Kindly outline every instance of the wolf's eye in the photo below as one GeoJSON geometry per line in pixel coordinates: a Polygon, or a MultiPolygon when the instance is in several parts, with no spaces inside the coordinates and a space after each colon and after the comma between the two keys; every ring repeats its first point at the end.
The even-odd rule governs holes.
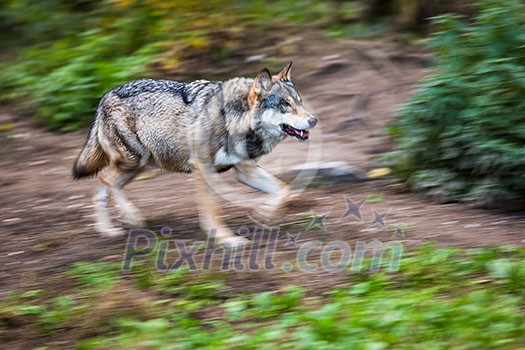
{"type": "Polygon", "coordinates": [[[284,100],[281,100],[279,106],[282,111],[288,110],[291,106],[291,105],[288,101],[284,100]]]}

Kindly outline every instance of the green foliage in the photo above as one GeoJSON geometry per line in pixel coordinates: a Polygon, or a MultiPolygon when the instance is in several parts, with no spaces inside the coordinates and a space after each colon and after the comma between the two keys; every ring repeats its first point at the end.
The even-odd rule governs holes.
{"type": "MultiPolygon", "coordinates": [[[[40,333],[45,334],[50,334],[65,326],[68,319],[73,315],[75,308],[74,301],[68,296],[60,296],[50,300],[49,305],[33,304],[23,303],[25,304],[3,305],[0,302],[0,316],[4,316],[4,320],[9,318],[6,315],[21,317],[25,317],[33,321],[40,333]]],[[[0,320],[0,330],[2,323],[0,320]]]]}
{"type": "Polygon", "coordinates": [[[16,321],[36,327],[44,335],[62,334],[66,330],[72,334],[89,334],[87,338],[75,338],[77,349],[127,349],[131,348],[158,349],[254,349],[422,349],[514,349],[525,341],[525,316],[523,309],[525,298],[525,249],[513,247],[482,248],[465,251],[457,248],[440,249],[427,245],[402,257],[400,271],[395,273],[377,272],[347,273],[348,283],[314,296],[297,286],[289,286],[277,292],[247,293],[240,292],[224,294],[225,281],[221,282],[207,272],[203,274],[182,269],[165,274],[154,270],[152,265],[118,276],[115,264],[85,263],[74,266],[68,274],[81,283],[63,295],[52,297],[39,290],[15,294],[0,300],[0,335],[16,321]],[[146,291],[130,281],[141,279],[147,267],[151,288],[146,291]],[[157,297],[146,302],[134,302],[146,293],[157,297]],[[111,290],[100,291],[101,284],[113,286],[111,290]],[[155,314],[149,311],[159,305],[155,314]]]}
{"type": "Polygon", "coordinates": [[[96,263],[80,263],[76,264],[70,269],[69,274],[76,279],[85,287],[100,287],[103,289],[107,289],[118,280],[118,264],[100,263],[96,263]]]}
{"type": "Polygon", "coordinates": [[[8,60],[0,64],[0,100],[17,104],[41,120],[49,127],[66,131],[73,130],[89,123],[92,119],[99,99],[108,89],[136,78],[155,76],[154,70],[163,72],[176,70],[185,58],[198,55],[218,61],[228,57],[232,44],[228,34],[250,27],[267,26],[280,21],[311,23],[319,19],[326,19],[333,12],[329,3],[318,0],[291,1],[281,0],[270,6],[267,2],[258,0],[243,1],[233,0],[223,1],[105,0],[95,2],[80,0],[69,1],[59,0],[34,1],[30,0],[0,0],[0,27],[3,41],[14,54],[5,54],[0,58],[8,60]]]}
{"type": "Polygon", "coordinates": [[[75,129],[85,124],[93,118],[94,110],[101,95],[110,88],[147,73],[146,68],[152,61],[157,49],[152,43],[161,38],[155,34],[156,24],[151,13],[144,11],[137,5],[125,11],[109,1],[102,1],[99,7],[92,5],[85,9],[65,4],[58,0],[42,2],[25,1],[22,7],[18,1],[11,1],[8,9],[13,15],[12,21],[22,28],[22,39],[28,47],[20,52],[14,63],[6,62],[0,66],[1,79],[0,86],[0,98],[15,101],[32,111],[50,127],[66,131],[75,129]],[[40,18],[47,14],[53,14],[48,18],[40,18]],[[105,6],[110,11],[100,12],[105,6]],[[151,20],[153,24],[144,27],[151,20]]]}
{"type": "MultiPolygon", "coordinates": [[[[168,349],[228,348],[245,349],[259,348],[330,349],[386,349],[390,348],[411,349],[447,349],[451,348],[478,349],[511,348],[525,339],[525,316],[521,309],[525,296],[522,292],[525,281],[514,272],[517,266],[522,266],[525,255],[524,249],[508,248],[485,248],[465,252],[455,248],[437,249],[431,246],[426,246],[403,257],[400,273],[393,274],[378,273],[349,274],[350,285],[327,291],[323,297],[308,297],[303,289],[291,287],[282,292],[265,292],[252,295],[242,294],[225,301],[221,306],[225,313],[217,320],[215,312],[203,305],[200,313],[203,317],[198,319],[191,313],[181,312],[179,302],[169,311],[169,315],[144,322],[121,318],[117,323],[118,333],[89,340],[77,348],[125,348],[132,345],[168,349]]],[[[163,277],[159,285],[184,284],[189,275],[186,271],[163,277]]],[[[192,303],[198,302],[198,296],[192,296],[192,303]]]]}
{"type": "Polygon", "coordinates": [[[426,80],[400,112],[400,117],[390,130],[397,142],[396,151],[389,156],[396,173],[414,188],[426,191],[433,197],[443,202],[456,201],[470,201],[483,206],[504,206],[510,201],[525,201],[525,81],[523,73],[525,61],[525,5],[517,0],[502,3],[494,0],[483,0],[481,4],[481,10],[471,24],[463,22],[456,15],[445,15],[433,19],[439,30],[429,40],[436,56],[436,74],[426,80]]]}

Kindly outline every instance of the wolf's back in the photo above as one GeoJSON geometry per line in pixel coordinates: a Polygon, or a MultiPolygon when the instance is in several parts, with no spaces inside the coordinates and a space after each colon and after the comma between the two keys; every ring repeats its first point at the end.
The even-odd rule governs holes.
{"type": "MultiPolygon", "coordinates": [[[[199,80],[189,83],[182,83],[168,80],[140,79],[118,86],[108,91],[102,98],[97,109],[97,115],[86,142],[73,167],[73,177],[77,179],[95,175],[111,161],[128,168],[127,156],[131,154],[138,159],[151,152],[158,166],[175,171],[189,172],[190,167],[188,163],[189,153],[186,128],[198,118],[204,119],[203,123],[208,127],[213,124],[210,120],[210,114],[220,116],[220,98],[216,96],[221,92],[222,82],[199,80]]],[[[217,123],[224,124],[224,119],[219,119],[217,123]]]]}
{"type": "Polygon", "coordinates": [[[116,120],[121,111],[118,107],[124,105],[123,100],[132,99],[142,94],[149,93],[151,94],[171,92],[180,93],[184,88],[184,84],[163,80],[143,79],[129,82],[111,89],[102,97],[98,106],[95,120],[90,129],[87,140],[81,152],[75,162],[72,171],[73,179],[79,179],[96,175],[101,170],[108,164],[109,160],[100,143],[99,136],[99,128],[105,123],[113,124],[113,129],[121,120],[116,120]],[[107,112],[112,109],[120,112],[111,114],[107,112]]]}

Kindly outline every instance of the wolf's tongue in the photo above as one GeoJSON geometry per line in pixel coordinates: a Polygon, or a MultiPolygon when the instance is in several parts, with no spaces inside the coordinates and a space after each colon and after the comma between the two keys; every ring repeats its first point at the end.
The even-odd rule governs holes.
{"type": "Polygon", "coordinates": [[[285,124],[283,124],[282,127],[284,132],[288,134],[289,135],[296,137],[299,139],[308,139],[309,137],[309,131],[305,130],[301,130],[297,129],[285,124]]]}
{"type": "Polygon", "coordinates": [[[309,135],[309,131],[297,130],[296,128],[294,131],[295,135],[296,135],[302,138],[310,136],[309,135]]]}

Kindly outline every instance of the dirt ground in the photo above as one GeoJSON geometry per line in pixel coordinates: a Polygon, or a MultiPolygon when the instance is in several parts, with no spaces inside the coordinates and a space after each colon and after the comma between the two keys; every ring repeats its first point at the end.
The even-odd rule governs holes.
{"type": "MultiPolygon", "coordinates": [[[[72,181],[71,166],[85,140],[87,130],[66,134],[47,131],[5,110],[0,115],[0,123],[16,123],[13,129],[0,132],[0,208],[0,297],[16,289],[31,289],[52,285],[60,289],[60,273],[77,261],[117,261],[123,258],[126,238],[104,238],[95,232],[92,221],[92,197],[96,184],[94,180],[72,181]]],[[[420,49],[376,42],[339,41],[298,33],[277,44],[249,52],[255,55],[263,55],[283,64],[292,58],[295,62],[293,77],[304,97],[305,103],[321,120],[309,143],[299,143],[288,139],[262,161],[265,166],[278,176],[291,167],[310,161],[344,161],[367,171],[378,167],[376,157],[392,147],[390,139],[385,135],[384,128],[394,117],[394,111],[411,93],[416,84],[428,73],[429,55],[420,49]]],[[[299,244],[317,239],[325,243],[336,240],[347,241],[351,246],[358,241],[379,240],[384,243],[399,241],[407,250],[431,240],[441,246],[476,247],[490,245],[523,245],[525,241],[525,213],[506,213],[473,209],[461,204],[437,205],[420,194],[406,192],[389,177],[355,184],[308,187],[292,199],[277,219],[281,229],[275,255],[278,269],[273,272],[238,273],[232,276],[230,285],[241,290],[274,290],[285,284],[298,283],[310,290],[318,290],[344,282],[341,277],[320,272],[311,274],[283,273],[280,263],[294,255],[298,248],[287,242],[288,235],[302,234],[298,237],[299,244]],[[352,216],[340,219],[347,208],[344,195],[356,202],[368,198],[362,208],[363,223],[352,216]],[[324,232],[318,226],[306,231],[302,214],[312,211],[326,215],[324,232]],[[374,218],[373,210],[385,214],[386,229],[377,224],[369,227],[374,218]],[[396,226],[403,231],[404,237],[395,233],[396,226]]],[[[140,178],[127,186],[129,197],[142,211],[148,222],[149,228],[157,232],[163,227],[173,228],[173,237],[189,243],[203,239],[198,224],[193,179],[188,175],[164,173],[151,168],[140,178]]],[[[223,205],[227,222],[235,230],[242,226],[255,227],[242,203],[232,203],[225,195],[223,205]]],[[[248,62],[241,60],[220,74],[255,74],[262,64],[253,56],[248,62]]],[[[222,175],[225,180],[225,192],[237,198],[263,198],[250,190],[239,197],[234,193],[240,185],[234,185],[231,171],[222,175]]],[[[175,72],[166,77],[179,79],[186,76],[175,72]]]]}

